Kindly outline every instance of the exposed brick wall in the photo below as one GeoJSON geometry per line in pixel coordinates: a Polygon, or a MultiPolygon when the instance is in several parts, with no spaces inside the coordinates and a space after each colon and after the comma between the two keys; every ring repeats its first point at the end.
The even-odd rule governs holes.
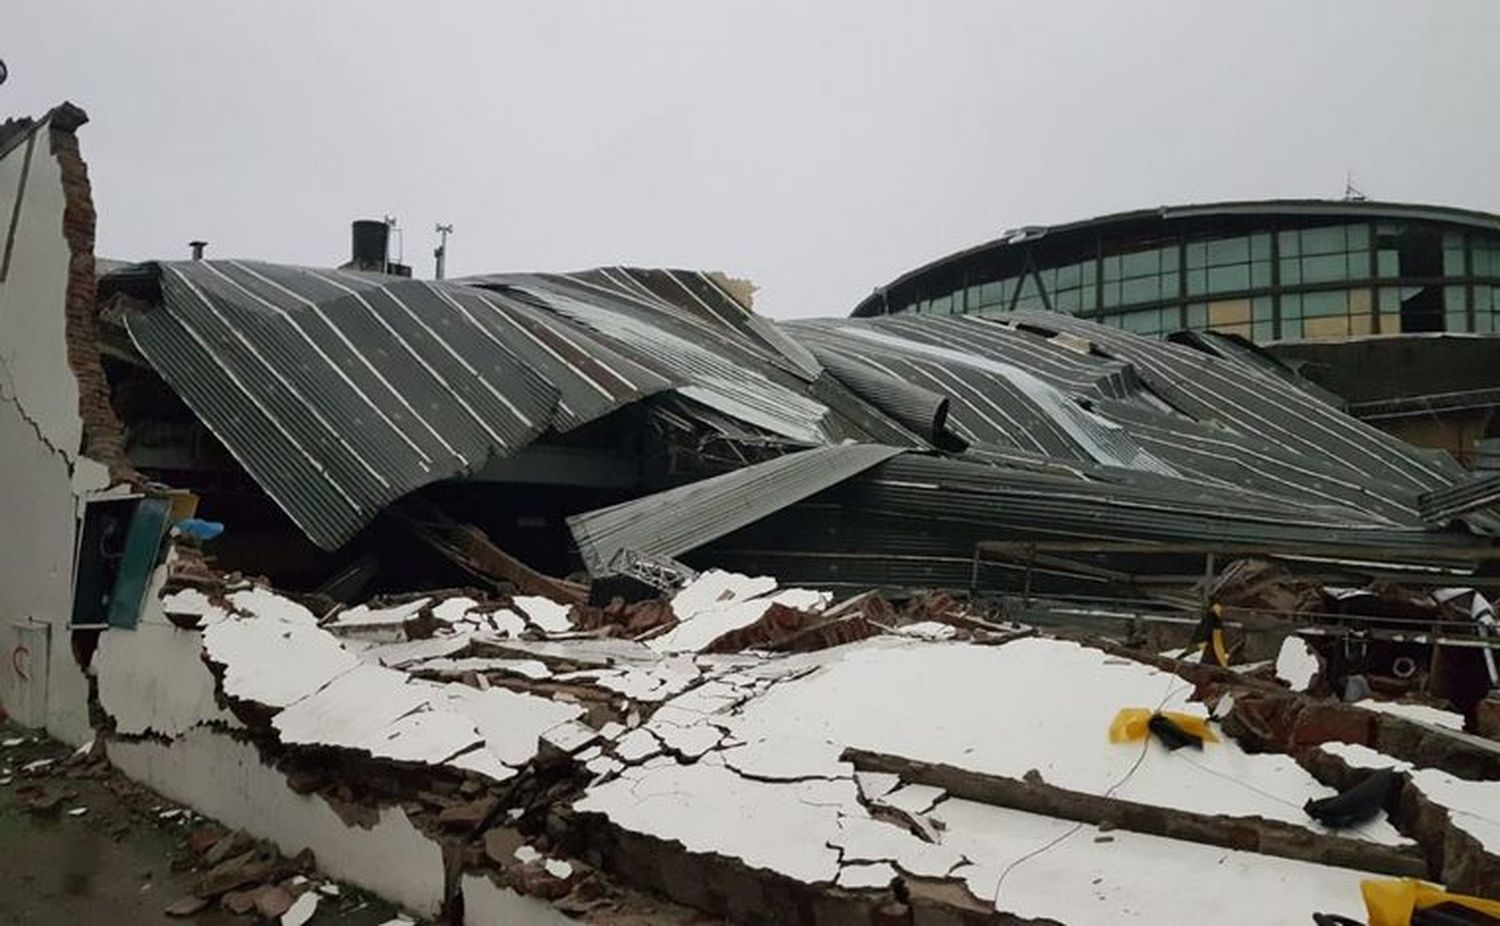
{"type": "Polygon", "coordinates": [[[80,414],[83,425],[83,446],[79,449],[86,456],[108,466],[113,478],[126,479],[136,476],[125,454],[123,428],[111,404],[109,388],[101,363],[96,313],[96,284],[94,260],[95,216],[87,167],[80,154],[76,129],[88,120],[83,110],[66,102],[49,113],[50,151],[60,164],[66,202],[63,220],[64,234],[71,251],[66,306],[66,337],[69,363],[77,379],[80,392],[80,414]]]}

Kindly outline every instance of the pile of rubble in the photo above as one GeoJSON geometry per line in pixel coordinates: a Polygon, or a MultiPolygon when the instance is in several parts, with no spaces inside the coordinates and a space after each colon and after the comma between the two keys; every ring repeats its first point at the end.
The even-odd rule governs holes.
{"type": "MultiPolygon", "coordinates": [[[[869,593],[834,604],[828,594],[711,570],[664,599],[599,609],[527,595],[493,597],[455,590],[385,599],[322,614],[251,579],[178,568],[160,596],[163,632],[190,642],[175,691],[198,690],[192,705],[156,704],[143,716],[120,672],[130,637],[107,635],[96,658],[102,710],[114,720],[109,755],[132,775],[171,787],[175,767],[217,743],[237,775],[262,766],[309,815],[326,814],[345,830],[333,837],[266,819],[239,824],[294,854],[315,842],[402,839],[432,860],[392,876],[390,866],[352,862],[340,876],[392,894],[420,913],[476,924],[529,915],[592,922],[689,921],[701,911],[737,922],[1091,921],[1252,888],[1284,918],[1360,911],[1360,881],[1379,876],[1440,878],[1456,889],[1493,895],[1500,876],[1500,746],[1402,716],[1314,698],[1273,677],[1129,651],[1099,640],[1050,638],[982,616],[951,596],[917,596],[899,604],[869,593]],[[1210,718],[1221,740],[1196,751],[1110,743],[1105,728],[1122,707],[1210,718]],[[1304,811],[1383,763],[1406,776],[1384,815],[1332,830],[1304,811]],[[1164,884],[1150,873],[1165,863],[1195,872],[1190,884],[1164,884]]],[[[202,790],[202,800],[224,802],[220,789],[202,790]]]]}

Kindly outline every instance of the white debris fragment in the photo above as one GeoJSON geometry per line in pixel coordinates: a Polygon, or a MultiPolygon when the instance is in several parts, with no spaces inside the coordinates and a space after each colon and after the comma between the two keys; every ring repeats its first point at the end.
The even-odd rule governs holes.
{"type": "Polygon", "coordinates": [[[1355,706],[1370,710],[1406,718],[1460,731],[1464,729],[1465,717],[1461,714],[1425,705],[1391,701],[1382,701],[1368,698],[1354,702],[1355,706]]]}
{"type": "Polygon", "coordinates": [[[878,803],[911,814],[922,814],[931,810],[935,804],[946,796],[946,792],[939,787],[917,784],[911,784],[898,788],[879,799],[878,803]]]}
{"type": "Polygon", "coordinates": [[[542,853],[530,845],[521,845],[515,849],[513,854],[516,859],[524,864],[528,864],[540,860],[544,857],[542,853]]]}
{"type": "Polygon", "coordinates": [[[637,728],[619,739],[616,744],[615,751],[618,757],[629,763],[635,763],[660,752],[661,745],[657,738],[645,728],[637,728]]]}
{"type": "Polygon", "coordinates": [[[932,641],[940,641],[952,639],[958,632],[957,628],[952,625],[934,621],[922,621],[909,624],[896,628],[896,632],[902,635],[932,641]]]}
{"type": "Polygon", "coordinates": [[[699,613],[728,603],[747,600],[767,593],[775,589],[776,583],[773,578],[764,576],[752,578],[744,575],[711,568],[699,576],[676,593],[671,602],[673,613],[680,620],[685,620],[699,613]]]}
{"type": "Polygon", "coordinates": [[[451,656],[462,651],[470,645],[472,637],[471,633],[458,633],[453,635],[372,646],[360,652],[359,659],[393,668],[406,668],[414,663],[451,656]]]}
{"type": "Polygon", "coordinates": [[[892,773],[857,771],[855,775],[855,780],[862,798],[867,802],[874,802],[897,788],[901,784],[899,775],[892,773]]]}
{"type": "Polygon", "coordinates": [[[222,690],[229,698],[251,702],[271,708],[284,708],[326,686],[337,677],[359,665],[357,657],[346,649],[330,634],[311,623],[304,624],[273,618],[256,617],[228,620],[212,625],[202,632],[203,652],[211,662],[224,666],[222,690]]]}
{"type": "MultiPolygon", "coordinates": [[[[1262,817],[1314,829],[1301,807],[1308,800],[1334,794],[1284,754],[1248,754],[1229,737],[1191,756],[1170,752],[1152,740],[1138,746],[1110,743],[1105,731],[1121,707],[1151,707],[1205,716],[1206,707],[1192,700],[1193,686],[1174,674],[1135,661],[1112,659],[1100,650],[1060,640],[1029,637],[994,647],[957,643],[938,646],[885,635],[815,655],[822,660],[815,672],[779,683],[720,720],[732,734],[746,739],[795,740],[830,743],[830,751],[849,747],[1019,780],[1033,769],[1054,787],[1188,811],[1228,817],[1262,817]]],[[[1357,837],[1386,845],[1409,844],[1386,820],[1363,827],[1357,837]]],[[[738,749],[723,753],[731,764],[738,749]]]]}
{"type": "Polygon", "coordinates": [[[720,744],[725,735],[723,729],[706,722],[695,723],[687,726],[681,726],[671,723],[659,723],[654,721],[644,728],[656,735],[667,748],[691,759],[700,757],[720,744]]]}
{"type": "Polygon", "coordinates": [[[162,597],[162,611],[169,618],[179,618],[177,622],[185,626],[200,626],[218,622],[229,618],[230,612],[223,607],[212,602],[203,591],[192,588],[185,588],[162,597]]]}
{"type": "Polygon", "coordinates": [[[608,755],[602,755],[590,759],[585,762],[585,767],[593,776],[602,777],[616,773],[626,767],[624,763],[608,755]]]}
{"type": "Polygon", "coordinates": [[[511,609],[499,609],[484,616],[486,625],[502,636],[513,637],[518,637],[528,628],[525,619],[511,609]]]}
{"type": "Polygon", "coordinates": [[[327,896],[331,896],[336,897],[341,895],[341,888],[337,883],[331,882],[325,882],[318,885],[317,890],[327,896]]]}
{"type": "Polygon", "coordinates": [[[861,816],[849,815],[840,818],[837,832],[830,836],[829,845],[842,850],[841,859],[846,862],[871,862],[890,861],[902,870],[919,877],[941,878],[946,876],[964,861],[962,854],[950,847],[922,842],[902,827],[884,821],[861,816]]]}
{"type": "Polygon", "coordinates": [[[1291,635],[1283,640],[1276,662],[1276,677],[1290,686],[1293,691],[1306,692],[1321,669],[1320,660],[1311,646],[1299,636],[1291,635]]]}
{"type": "Polygon", "coordinates": [[[27,740],[23,737],[19,737],[17,738],[10,738],[3,741],[0,745],[6,748],[13,748],[24,744],[27,740]]]}
{"type": "Polygon", "coordinates": [[[448,677],[459,677],[471,672],[478,674],[497,672],[535,680],[551,678],[552,673],[541,660],[479,657],[455,658],[436,658],[406,666],[409,672],[448,677]]]}
{"type": "Polygon", "coordinates": [[[895,868],[886,862],[872,864],[864,863],[842,865],[836,880],[837,886],[847,889],[879,889],[888,887],[897,875],[895,868]]]}
{"type": "Polygon", "coordinates": [[[80,817],[84,815],[88,812],[88,808],[85,806],[79,806],[66,811],[67,815],[75,817],[80,817]]]}
{"type": "Polygon", "coordinates": [[[4,775],[6,776],[0,777],[0,786],[6,786],[10,785],[14,781],[13,777],[9,775],[4,775]]]}
{"type": "Polygon", "coordinates": [[[517,771],[501,762],[497,756],[487,748],[478,748],[450,759],[446,765],[485,776],[497,782],[502,782],[514,777],[517,771]]]}
{"type": "Polygon", "coordinates": [[[549,875],[560,880],[565,880],[571,877],[573,873],[573,866],[565,860],[549,859],[544,864],[544,868],[549,875]]]}
{"type": "Polygon", "coordinates": [[[430,688],[408,684],[405,673],[368,664],[358,664],[320,689],[289,706],[271,721],[283,743],[342,747],[350,749],[363,749],[376,740],[384,729],[425,704],[431,695],[430,688]]]}
{"type": "Polygon", "coordinates": [[[317,908],[320,899],[317,893],[309,891],[302,894],[281,917],[281,926],[302,926],[312,918],[317,908]]]}
{"type": "MultiPolygon", "coordinates": [[[[720,637],[755,623],[775,604],[806,611],[821,611],[832,598],[827,593],[801,589],[786,589],[768,597],[745,598],[738,593],[765,583],[736,576],[745,582],[710,581],[708,589],[722,588],[720,596],[704,604],[700,596],[687,598],[688,604],[679,608],[679,602],[693,590],[693,584],[681,591],[673,601],[673,609],[680,622],[664,633],[648,641],[648,646],[659,652],[696,652],[707,647],[720,637]]],[[[701,575],[695,585],[710,579],[716,571],[701,575]]],[[[775,580],[765,579],[772,587],[775,580]]]]}
{"type": "Polygon", "coordinates": [[[482,740],[472,720],[458,713],[426,709],[414,712],[398,719],[369,740],[367,747],[372,756],[397,761],[433,765],[440,764],[482,744],[482,740]]]}
{"type": "Polygon", "coordinates": [[[620,776],[593,786],[573,807],[581,813],[601,813],[616,825],[632,831],[681,842],[686,851],[717,854],[740,859],[751,867],[765,868],[806,883],[832,882],[839,871],[839,852],[827,843],[837,834],[840,813],[861,813],[852,780],[798,782],[793,784],[760,782],[743,776],[725,766],[702,761],[682,766],[666,758],[621,770],[620,776]]]}
{"type": "Polygon", "coordinates": [[[255,616],[289,623],[314,626],[318,623],[313,613],[305,607],[267,588],[256,586],[244,590],[233,592],[227,596],[231,604],[237,609],[255,616]]]}
{"type": "Polygon", "coordinates": [[[170,820],[176,818],[183,813],[181,809],[173,808],[159,812],[158,815],[159,819],[170,820]]]}
{"type": "Polygon", "coordinates": [[[394,625],[402,625],[414,618],[426,607],[430,604],[432,599],[424,597],[402,604],[384,608],[373,608],[368,605],[359,605],[345,610],[336,615],[326,626],[332,628],[341,629],[386,627],[394,625]]]}
{"type": "Polygon", "coordinates": [[[616,739],[626,732],[627,728],[622,724],[615,721],[609,721],[602,726],[599,731],[601,738],[612,741],[616,739]]]}
{"type": "Polygon", "coordinates": [[[569,617],[572,608],[539,596],[519,596],[512,599],[512,603],[523,612],[527,619],[540,630],[547,634],[567,633],[575,629],[569,617]]]}
{"type": "Polygon", "coordinates": [[[573,754],[598,738],[598,733],[592,728],[575,720],[556,725],[542,734],[542,738],[552,746],[565,753],[573,754]]]}
{"type": "Polygon", "coordinates": [[[442,600],[432,608],[431,613],[434,619],[444,624],[454,624],[468,617],[471,609],[478,607],[478,601],[465,596],[456,596],[442,600]]]}
{"type": "Polygon", "coordinates": [[[28,773],[38,771],[54,764],[55,759],[48,758],[33,761],[21,766],[21,772],[28,773]]]}

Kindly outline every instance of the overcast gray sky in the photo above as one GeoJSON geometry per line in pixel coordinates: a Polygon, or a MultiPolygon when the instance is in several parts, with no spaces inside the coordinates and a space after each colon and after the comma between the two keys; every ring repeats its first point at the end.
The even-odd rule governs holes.
{"type": "Polygon", "coordinates": [[[1187,200],[1341,196],[1346,169],[1372,198],[1423,201],[1500,211],[1500,1],[1285,2],[874,2],[866,0],[759,2],[283,2],[9,0],[0,19],[0,54],[11,70],[0,92],[0,114],[36,114],[68,98],[92,115],[82,134],[98,209],[98,253],[128,259],[185,256],[188,239],[207,238],[211,254],[328,265],[347,258],[349,219],[396,214],[405,230],[405,258],[430,276],[435,221],[453,223],[449,273],[584,267],[612,263],[723,269],[759,284],[759,310],[777,316],[844,314],[868,291],[918,264],[1017,227],[1187,200]]]}

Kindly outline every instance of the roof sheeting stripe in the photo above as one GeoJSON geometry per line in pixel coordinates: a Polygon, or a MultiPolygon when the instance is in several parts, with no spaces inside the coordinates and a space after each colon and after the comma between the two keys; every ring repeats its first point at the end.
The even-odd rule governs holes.
{"type": "Polygon", "coordinates": [[[126,316],[127,329],[141,352],[254,478],[316,544],[331,549],[348,540],[385,506],[421,485],[475,471],[491,457],[513,454],[547,430],[563,431],[679,383],[610,349],[568,320],[470,288],[449,284],[234,261],[201,261],[157,265],[162,305],[126,316]]]}
{"type": "Polygon", "coordinates": [[[654,557],[673,557],[703,545],[839,483],[903,452],[900,448],[869,444],[838,444],[798,452],[614,506],[570,517],[566,520],[591,575],[606,575],[622,550],[654,557]]]}

